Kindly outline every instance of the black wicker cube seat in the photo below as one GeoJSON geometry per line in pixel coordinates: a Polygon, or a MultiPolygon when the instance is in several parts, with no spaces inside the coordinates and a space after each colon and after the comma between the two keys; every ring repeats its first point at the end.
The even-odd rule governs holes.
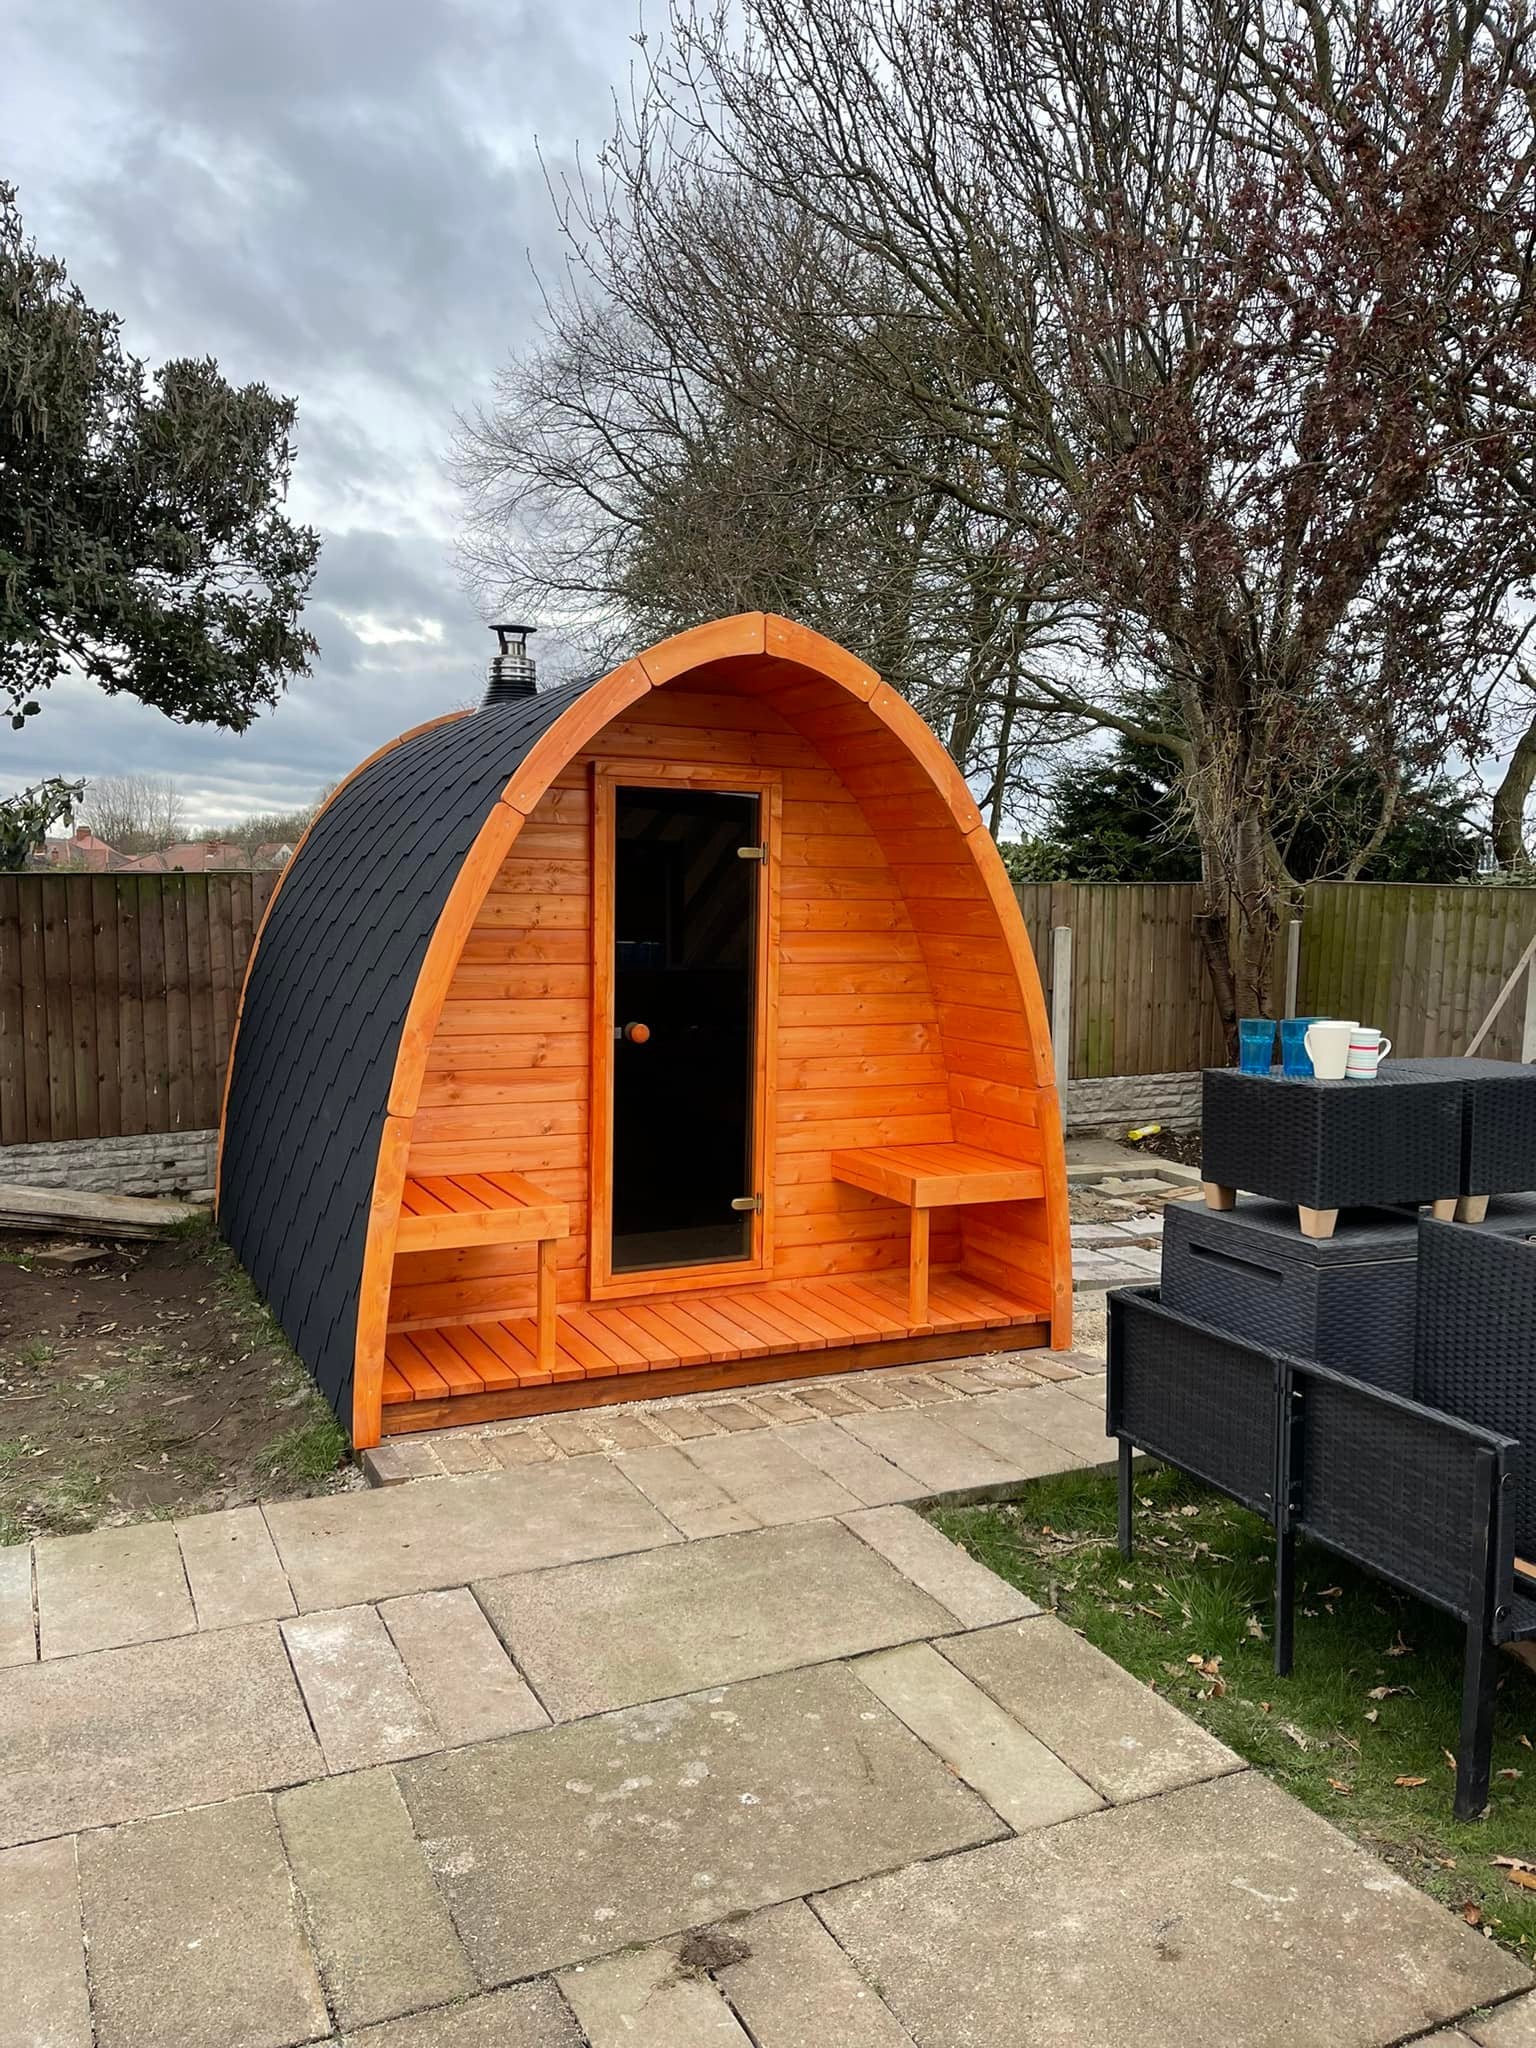
{"type": "Polygon", "coordinates": [[[1202,1174],[1209,1206],[1228,1209],[1239,1189],[1298,1207],[1303,1232],[1316,1237],[1330,1236],[1340,1209],[1434,1202],[1454,1204],[1461,1194],[1463,1086],[1459,1077],[1439,1071],[1450,1062],[1387,1061],[1374,1079],[1329,1081],[1209,1068],[1203,1076],[1202,1174]]]}
{"type": "Polygon", "coordinates": [[[1345,1371],[1400,1393],[1411,1394],[1418,1240],[1417,1213],[1351,1209],[1342,1215],[1331,1238],[1313,1239],[1299,1232],[1295,1211],[1277,1202],[1245,1197],[1222,1213],[1184,1202],[1165,1210],[1161,1298],[1164,1307],[1215,1329],[1345,1371]]]}
{"type": "Polygon", "coordinates": [[[1536,1186],[1536,1068],[1508,1061],[1478,1058],[1444,1058],[1403,1063],[1432,1078],[1443,1076],[1460,1082],[1463,1093],[1463,1120],[1460,1218],[1469,1221],[1483,1221],[1489,1196],[1513,1193],[1536,1186]]]}

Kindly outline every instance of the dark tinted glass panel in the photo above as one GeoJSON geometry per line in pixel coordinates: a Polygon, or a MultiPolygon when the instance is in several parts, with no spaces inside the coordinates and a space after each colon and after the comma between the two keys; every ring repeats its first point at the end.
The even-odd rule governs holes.
{"type": "Polygon", "coordinates": [[[746,1258],[752,1249],[752,1215],[732,1203],[751,1194],[755,932],[761,866],[738,851],[758,844],[759,800],[753,796],[709,791],[619,788],[615,798],[615,1040],[613,1065],[612,1264],[615,1273],[746,1258]]]}

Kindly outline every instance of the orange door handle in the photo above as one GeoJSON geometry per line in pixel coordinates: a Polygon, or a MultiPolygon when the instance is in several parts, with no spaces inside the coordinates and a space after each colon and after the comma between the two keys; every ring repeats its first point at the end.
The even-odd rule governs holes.
{"type": "Polygon", "coordinates": [[[631,1022],[616,1030],[615,1036],[633,1044],[642,1045],[648,1042],[651,1036],[650,1026],[642,1022],[631,1022]]]}

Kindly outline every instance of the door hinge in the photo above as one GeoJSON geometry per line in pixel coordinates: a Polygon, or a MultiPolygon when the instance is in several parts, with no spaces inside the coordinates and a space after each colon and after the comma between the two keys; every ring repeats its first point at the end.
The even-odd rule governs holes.
{"type": "Polygon", "coordinates": [[[744,860],[767,861],[767,849],[765,845],[740,846],[737,850],[737,857],[744,860]]]}
{"type": "Polygon", "coordinates": [[[732,1199],[730,1206],[734,1211],[759,1213],[763,1207],[763,1197],[759,1194],[753,1194],[732,1199]]]}

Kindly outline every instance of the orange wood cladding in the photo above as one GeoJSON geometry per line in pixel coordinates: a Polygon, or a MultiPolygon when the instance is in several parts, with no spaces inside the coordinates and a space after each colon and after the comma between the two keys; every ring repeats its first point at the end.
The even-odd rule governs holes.
{"type": "Polygon", "coordinates": [[[1022,1341],[1071,1340],[1066,1194],[1047,1020],[1017,906],[964,781],[914,713],[853,657],[786,621],[750,615],[677,636],[599,683],[538,742],[478,837],[416,987],[396,1067],[364,1276],[354,1437],[362,1445],[422,1406],[493,1398],[557,1407],[605,1376],[652,1394],[643,1375],[712,1372],[832,1350],[911,1343],[938,1357],[947,1331],[1019,1329],[1022,1341]],[[772,789],[775,811],[768,1031],[758,1070],[768,1075],[759,1269],[638,1277],[626,1291],[588,1271],[594,1190],[605,1187],[605,1116],[593,1114],[594,937],[593,784],[627,775],[718,789],[772,789]],[[988,1159],[991,1178],[922,1210],[923,1319],[913,1327],[908,1290],[912,1209],[833,1171],[833,1155],[939,1147],[988,1159]],[[430,1228],[431,1209],[402,1191],[520,1176],[565,1218],[558,1236],[479,1222],[430,1228]],[[531,1322],[541,1283],[560,1303],[556,1341],[540,1360],[531,1322]]]}

